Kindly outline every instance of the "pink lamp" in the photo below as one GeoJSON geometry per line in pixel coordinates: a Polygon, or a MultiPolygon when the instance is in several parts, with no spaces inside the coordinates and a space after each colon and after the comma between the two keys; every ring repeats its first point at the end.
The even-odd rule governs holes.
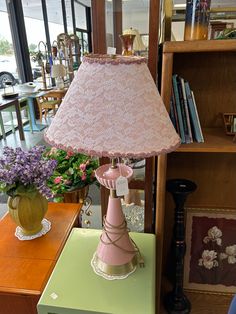
{"type": "Polygon", "coordinates": [[[106,216],[104,220],[104,228],[96,251],[92,260],[92,265],[96,273],[108,279],[119,278],[124,278],[135,270],[141,253],[129,236],[118,193],[126,193],[126,182],[132,178],[132,168],[116,162],[116,157],[144,158],[169,152],[174,150],[179,146],[180,140],[170,120],[167,112],[146,64],[146,59],[139,57],[116,56],[113,58],[106,55],[89,55],[84,57],[77,74],[72,83],[57,113],[45,135],[45,140],[54,146],[64,149],[83,153],[94,156],[112,158],[111,164],[102,166],[96,170],[96,176],[99,182],[110,190],[109,202],[106,216]]]}

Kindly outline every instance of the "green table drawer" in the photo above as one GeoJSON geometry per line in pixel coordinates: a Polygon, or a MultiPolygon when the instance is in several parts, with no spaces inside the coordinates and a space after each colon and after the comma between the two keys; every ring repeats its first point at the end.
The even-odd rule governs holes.
{"type": "Polygon", "coordinates": [[[49,314],[106,313],[129,314],[155,314],[155,235],[139,233],[129,233],[138,246],[145,260],[145,267],[141,268],[137,267],[136,271],[127,278],[122,280],[106,280],[93,272],[90,262],[98,244],[101,230],[81,229],[74,228],[66,244],[37,306],[39,314],[49,314]]]}

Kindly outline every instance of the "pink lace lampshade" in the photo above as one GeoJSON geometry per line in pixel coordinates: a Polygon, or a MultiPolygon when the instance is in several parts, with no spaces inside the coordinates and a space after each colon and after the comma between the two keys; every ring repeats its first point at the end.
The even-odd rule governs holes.
{"type": "Polygon", "coordinates": [[[66,150],[70,150],[100,157],[104,156],[112,158],[112,165],[106,165],[99,168],[96,172],[96,177],[100,183],[110,189],[110,195],[106,218],[104,222],[104,228],[99,245],[92,262],[95,272],[102,275],[122,278],[135,270],[139,253],[137,248],[129,236],[121,206],[120,198],[116,194],[116,179],[121,176],[130,179],[133,171],[127,166],[115,163],[114,158],[121,157],[144,158],[173,151],[179,146],[180,140],[170,120],[167,112],[146,64],[145,59],[140,57],[127,57],[117,56],[113,58],[106,55],[89,55],[84,57],[77,74],[72,83],[50,126],[45,135],[46,141],[55,146],[66,150]]]}

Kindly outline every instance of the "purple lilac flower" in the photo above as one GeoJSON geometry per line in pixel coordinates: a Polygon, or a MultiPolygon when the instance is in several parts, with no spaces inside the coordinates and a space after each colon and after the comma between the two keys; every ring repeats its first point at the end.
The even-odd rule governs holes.
{"type": "Polygon", "coordinates": [[[20,148],[13,149],[9,147],[4,147],[3,151],[3,155],[0,159],[0,190],[8,192],[9,189],[16,191],[19,186],[34,187],[46,197],[51,197],[50,189],[47,187],[46,182],[48,178],[52,175],[55,168],[57,164],[57,160],[45,160],[41,157],[46,147],[42,146],[36,146],[28,151],[24,151],[20,148]]]}

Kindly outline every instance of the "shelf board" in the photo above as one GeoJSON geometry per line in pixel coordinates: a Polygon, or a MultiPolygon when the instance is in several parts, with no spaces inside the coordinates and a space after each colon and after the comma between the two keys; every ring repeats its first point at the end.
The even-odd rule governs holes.
{"type": "Polygon", "coordinates": [[[195,142],[190,144],[183,144],[175,151],[180,152],[205,152],[232,153],[236,153],[236,144],[233,140],[233,136],[227,135],[225,134],[223,129],[221,128],[206,128],[204,129],[203,130],[203,134],[205,142],[203,143],[199,143],[195,142]]]}
{"type": "Polygon", "coordinates": [[[235,39],[229,40],[203,40],[185,41],[181,41],[165,42],[163,46],[163,52],[166,53],[177,53],[206,52],[211,52],[232,51],[236,51],[236,41],[235,39]]]}

